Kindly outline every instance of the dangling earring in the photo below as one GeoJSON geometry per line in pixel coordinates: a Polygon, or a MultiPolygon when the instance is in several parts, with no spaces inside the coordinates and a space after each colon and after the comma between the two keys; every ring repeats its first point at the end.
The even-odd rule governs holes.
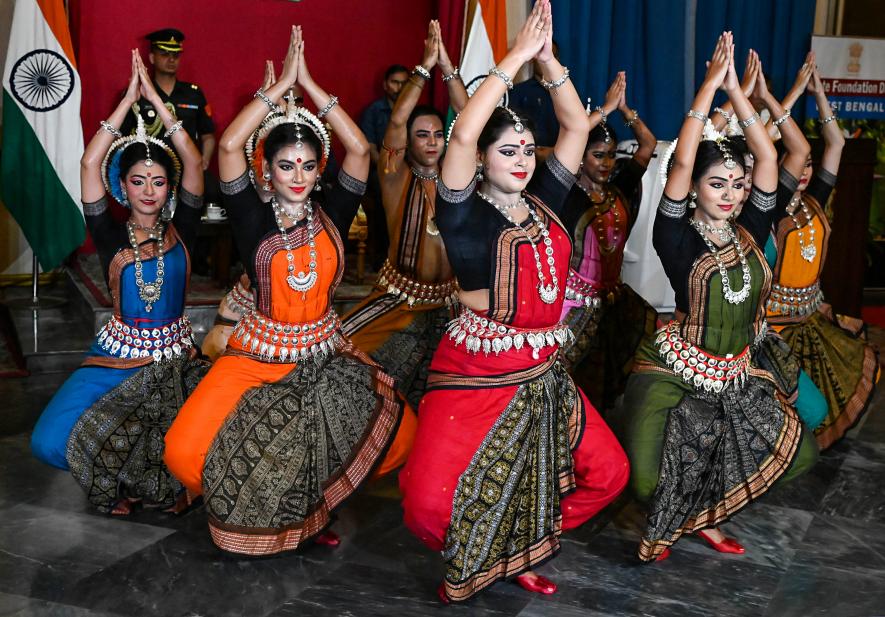
{"type": "Polygon", "coordinates": [[[124,189],[122,192],[122,201],[121,205],[122,205],[127,208],[131,208],[131,204],[129,203],[128,196],[127,192],[124,189]]]}
{"type": "Polygon", "coordinates": [[[314,190],[318,192],[322,192],[322,181],[318,178],[315,184],[314,190]]]}
{"type": "Polygon", "coordinates": [[[160,217],[162,221],[167,221],[171,220],[174,214],[176,206],[176,197],[174,191],[169,194],[170,195],[167,201],[162,208],[160,217]]]}
{"type": "Polygon", "coordinates": [[[478,164],[476,168],[475,179],[476,183],[480,183],[484,181],[483,170],[483,166],[482,164],[478,164]]]}
{"type": "Polygon", "coordinates": [[[693,209],[697,207],[696,201],[697,197],[697,193],[696,192],[692,190],[689,194],[690,201],[689,202],[688,207],[693,209]]]}
{"type": "Polygon", "coordinates": [[[264,183],[262,189],[266,192],[272,192],[273,190],[272,186],[270,183],[271,175],[268,171],[263,174],[264,183]]]}

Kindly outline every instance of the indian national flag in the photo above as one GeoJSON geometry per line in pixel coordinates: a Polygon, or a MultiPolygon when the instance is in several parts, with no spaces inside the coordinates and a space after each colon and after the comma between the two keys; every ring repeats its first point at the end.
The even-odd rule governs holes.
{"type": "Polygon", "coordinates": [[[460,73],[470,95],[476,89],[491,68],[507,54],[507,19],[506,0],[467,0],[465,19],[464,49],[461,58],[460,73]]]}
{"type": "Polygon", "coordinates": [[[0,189],[4,203],[22,229],[44,271],[55,267],[85,240],[85,225],[80,202],[79,162],[84,150],[80,113],[81,91],[67,19],[62,0],[16,0],[10,40],[3,76],[3,150],[0,165],[0,189]]]}

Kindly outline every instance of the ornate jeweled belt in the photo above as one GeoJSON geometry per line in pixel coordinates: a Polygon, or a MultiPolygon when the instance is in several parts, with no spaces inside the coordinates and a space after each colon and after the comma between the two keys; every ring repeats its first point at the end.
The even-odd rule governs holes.
{"type": "Polygon", "coordinates": [[[459,317],[449,322],[447,329],[449,337],[457,345],[464,344],[468,352],[477,353],[481,351],[486,354],[493,352],[497,355],[512,349],[519,351],[525,345],[532,349],[533,358],[539,358],[539,352],[546,347],[560,346],[574,337],[568,326],[561,323],[549,328],[537,329],[529,329],[515,328],[478,315],[467,307],[463,307],[459,317]]]}
{"type": "Polygon", "coordinates": [[[111,355],[123,359],[134,359],[152,357],[155,362],[181,355],[194,345],[192,328],[188,318],[183,316],[164,325],[151,328],[143,328],[127,325],[114,314],[98,333],[97,340],[101,347],[111,355]]]}
{"type": "Polygon", "coordinates": [[[801,288],[795,288],[774,284],[769,298],[767,302],[767,308],[770,313],[777,315],[793,316],[798,315],[802,316],[811,314],[818,310],[824,299],[818,280],[810,286],[801,288]]]}
{"type": "Polygon", "coordinates": [[[579,302],[588,308],[599,308],[603,302],[610,304],[614,302],[618,297],[623,283],[619,281],[609,284],[592,283],[583,278],[575,271],[570,269],[565,292],[565,298],[568,300],[579,302]]]}
{"type": "MultiPolygon", "coordinates": [[[[708,353],[683,338],[680,334],[680,325],[678,321],[673,321],[657,331],[655,342],[659,353],[667,365],[677,376],[697,389],[719,393],[734,383],[737,387],[742,388],[747,379],[751,358],[750,345],[737,355],[729,354],[723,357],[708,353]]],[[[764,336],[765,324],[763,324],[762,332],[764,336]]]]}
{"type": "Polygon", "coordinates": [[[388,258],[384,263],[379,273],[378,285],[387,288],[387,293],[398,296],[402,300],[407,302],[409,307],[419,304],[444,304],[448,307],[457,301],[457,284],[455,278],[441,283],[423,283],[407,277],[398,271],[388,258]]]}
{"type": "Polygon", "coordinates": [[[251,311],[242,317],[232,334],[240,343],[245,353],[265,362],[292,363],[315,356],[331,354],[343,344],[344,340],[340,333],[341,322],[334,310],[330,310],[316,321],[296,323],[276,321],[255,311],[251,311]]]}
{"type": "Polygon", "coordinates": [[[241,316],[248,312],[254,310],[255,306],[253,293],[245,288],[239,279],[225,298],[226,303],[229,309],[234,313],[241,316]]]}

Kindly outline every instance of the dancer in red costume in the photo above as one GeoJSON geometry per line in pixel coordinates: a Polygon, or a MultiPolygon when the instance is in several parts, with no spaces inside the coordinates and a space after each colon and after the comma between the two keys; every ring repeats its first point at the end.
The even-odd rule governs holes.
{"type": "Polygon", "coordinates": [[[591,123],[599,118],[588,118],[567,73],[551,52],[552,21],[549,0],[538,1],[508,55],[491,71],[454,124],[438,187],[437,221],[452,266],[461,287],[460,300],[465,308],[449,327],[431,363],[426,393],[422,400],[414,448],[400,477],[406,525],[430,548],[442,551],[448,568],[439,593],[444,602],[464,600],[498,580],[513,576],[526,590],[552,594],[557,586],[530,569],[555,555],[561,531],[581,525],[616,497],[625,486],[629,471],[625,454],[603,421],[558,362],[559,347],[571,335],[559,321],[571,249],[570,237],[558,217],[581,161],[591,123]],[[518,68],[536,57],[562,129],[551,156],[535,173],[534,138],[530,121],[509,109],[496,107],[518,68]],[[478,188],[474,178],[477,155],[483,166],[484,180],[478,188]]]}

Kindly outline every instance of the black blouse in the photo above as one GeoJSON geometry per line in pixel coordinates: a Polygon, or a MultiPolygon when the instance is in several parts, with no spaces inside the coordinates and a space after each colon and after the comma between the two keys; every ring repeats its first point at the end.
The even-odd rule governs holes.
{"type": "MultiPolygon", "coordinates": [[[[131,247],[125,223],[115,221],[109,210],[107,195],[95,202],[83,203],[83,210],[86,224],[97,250],[107,284],[110,264],[117,252],[131,247]]],[[[183,187],[178,187],[178,204],[173,215],[172,222],[180,239],[187,249],[193,247],[201,214],[203,198],[189,192],[183,187]]],[[[155,240],[147,240],[144,242],[155,242],[155,240]]]]}
{"type": "MultiPolygon", "coordinates": [[[[689,313],[689,279],[693,265],[698,257],[709,250],[701,235],[688,223],[691,213],[688,207],[688,194],[676,201],[664,194],[661,199],[653,228],[653,244],[659,256],[668,279],[675,293],[676,308],[685,313],[689,313]]],[[[736,222],[749,233],[758,247],[763,248],[772,225],[777,222],[786,215],[786,204],[780,203],[776,192],[766,193],[754,185],[747,201],[736,222]]]]}
{"type": "MultiPolygon", "coordinates": [[[[439,179],[436,200],[436,221],[444,242],[448,258],[462,290],[467,291],[491,288],[494,280],[495,248],[498,235],[511,224],[497,209],[476,194],[476,181],[472,180],[468,186],[461,190],[451,190],[439,179]]],[[[556,159],[552,154],[536,171],[525,191],[539,199],[557,216],[561,215],[567,194],[576,180],[575,176],[556,159]]],[[[531,224],[533,218],[529,217],[521,224],[525,227],[531,224]]]]}
{"type": "MultiPolygon", "coordinates": [[[[223,201],[229,217],[234,239],[245,266],[246,272],[253,284],[257,281],[255,270],[255,250],[265,237],[279,232],[271,205],[261,200],[249,177],[248,170],[238,178],[230,182],[220,182],[223,201]]],[[[342,239],[346,240],[349,229],[359,207],[361,198],[366,189],[366,183],[353,178],[342,169],[338,174],[336,181],[324,192],[320,204],[324,213],[331,219],[342,239]]],[[[307,223],[306,216],[286,231],[290,232],[307,223]]]]}
{"type": "MultiPolygon", "coordinates": [[[[836,183],[837,177],[823,168],[817,167],[803,194],[814,198],[821,207],[825,206],[836,183]]],[[[799,180],[782,167],[780,168],[777,195],[778,205],[786,208],[795,193],[799,180]]]]}

